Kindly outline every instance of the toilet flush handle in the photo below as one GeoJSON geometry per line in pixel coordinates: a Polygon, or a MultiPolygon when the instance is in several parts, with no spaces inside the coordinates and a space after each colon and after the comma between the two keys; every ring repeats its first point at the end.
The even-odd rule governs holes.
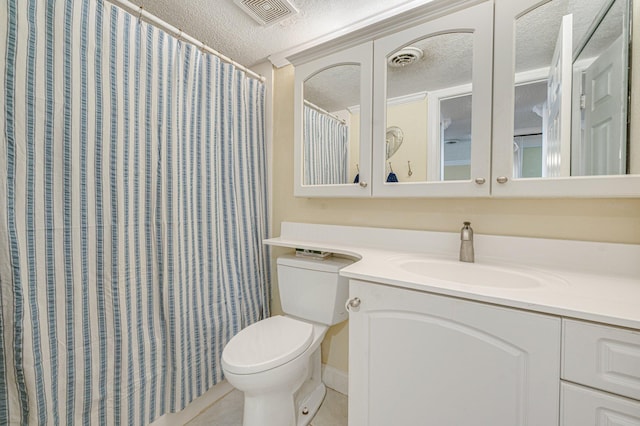
{"type": "Polygon", "coordinates": [[[348,312],[352,311],[357,312],[361,303],[361,300],[357,297],[351,299],[346,302],[345,307],[348,312]]]}

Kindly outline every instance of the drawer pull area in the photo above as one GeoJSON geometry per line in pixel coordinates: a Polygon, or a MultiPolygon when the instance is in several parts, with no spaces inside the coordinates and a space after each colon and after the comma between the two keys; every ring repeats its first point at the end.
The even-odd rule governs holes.
{"type": "Polygon", "coordinates": [[[575,385],[567,383],[561,383],[561,395],[562,405],[560,426],[611,425],[640,426],[640,402],[635,401],[575,385]]]}
{"type": "Polygon", "coordinates": [[[604,390],[634,399],[640,400],[640,333],[631,330],[571,320],[563,320],[563,348],[562,379],[604,390]]]}

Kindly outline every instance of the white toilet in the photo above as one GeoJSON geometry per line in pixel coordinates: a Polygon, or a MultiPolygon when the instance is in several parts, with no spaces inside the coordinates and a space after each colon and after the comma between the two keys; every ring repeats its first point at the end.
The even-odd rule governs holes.
{"type": "Polygon", "coordinates": [[[227,343],[222,355],[222,367],[227,380],[236,388],[244,392],[244,426],[303,426],[308,424],[317,411],[327,391],[321,379],[320,345],[329,326],[347,320],[345,306],[348,296],[348,279],[338,276],[338,271],[353,262],[346,259],[331,257],[323,260],[285,255],[277,259],[278,280],[282,305],[285,316],[274,316],[255,323],[242,330],[227,343]]]}

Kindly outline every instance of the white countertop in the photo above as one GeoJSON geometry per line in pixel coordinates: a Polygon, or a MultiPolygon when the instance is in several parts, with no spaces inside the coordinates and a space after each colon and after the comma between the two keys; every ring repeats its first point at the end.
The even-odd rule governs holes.
{"type": "Polygon", "coordinates": [[[434,258],[452,262],[457,260],[460,241],[458,233],[450,233],[292,223],[284,221],[280,237],[265,240],[265,244],[287,247],[321,250],[354,257],[359,260],[341,270],[340,274],[349,278],[456,297],[544,313],[631,328],[640,330],[640,245],[601,243],[545,239],[475,235],[474,242],[477,266],[529,273],[543,279],[544,285],[526,288],[516,288],[473,285],[435,279],[408,272],[398,266],[394,260],[405,258],[434,258]]]}

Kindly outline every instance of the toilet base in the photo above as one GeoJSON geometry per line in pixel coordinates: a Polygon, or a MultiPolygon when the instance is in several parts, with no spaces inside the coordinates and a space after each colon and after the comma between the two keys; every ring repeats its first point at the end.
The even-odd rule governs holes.
{"type": "Polygon", "coordinates": [[[243,425],[262,425],[277,426],[295,425],[295,411],[293,395],[289,392],[275,392],[267,394],[263,394],[256,397],[245,394],[244,402],[243,425]]]}
{"type": "Polygon", "coordinates": [[[302,401],[298,408],[297,422],[297,426],[307,426],[316,414],[326,395],[326,386],[321,382],[308,396],[304,401],[302,401]]]}

